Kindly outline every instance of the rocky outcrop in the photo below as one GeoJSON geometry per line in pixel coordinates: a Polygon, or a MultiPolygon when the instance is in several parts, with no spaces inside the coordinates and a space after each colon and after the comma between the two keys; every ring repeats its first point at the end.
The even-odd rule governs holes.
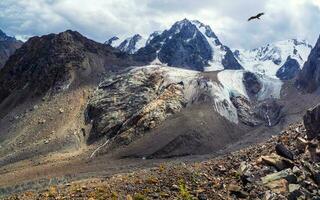
{"type": "Polygon", "coordinates": [[[77,32],[71,30],[57,34],[52,34],[39,37],[34,37],[30,39],[19,49],[10,58],[0,73],[0,103],[14,91],[23,90],[29,90],[29,95],[37,95],[45,93],[49,90],[54,91],[61,91],[73,86],[73,83],[80,84],[98,83],[98,75],[107,71],[117,71],[136,63],[132,61],[121,52],[111,47],[93,41],[86,38],[77,32]]]}
{"type": "Polygon", "coordinates": [[[107,79],[100,84],[98,89],[90,101],[88,108],[88,116],[93,122],[93,128],[89,140],[93,140],[105,136],[110,139],[117,139],[118,142],[128,144],[135,138],[158,125],[169,116],[180,111],[187,103],[182,90],[184,86],[182,82],[172,83],[166,81],[164,72],[155,68],[151,69],[138,69],[107,79]]]}
{"type": "Polygon", "coordinates": [[[320,83],[320,36],[315,46],[312,50],[309,56],[307,61],[304,66],[301,72],[299,73],[296,84],[297,84],[297,87],[307,92],[313,92],[319,87],[320,83]]]}
{"type": "Polygon", "coordinates": [[[307,132],[308,139],[313,139],[320,136],[320,105],[317,106],[311,109],[307,110],[306,114],[303,116],[303,120],[305,128],[306,128],[307,132]]]}
{"type": "Polygon", "coordinates": [[[254,99],[259,92],[260,92],[262,88],[262,84],[254,73],[250,72],[245,72],[243,75],[243,83],[246,89],[247,93],[249,96],[249,97],[254,99]]]}
{"type": "Polygon", "coordinates": [[[17,40],[13,37],[10,37],[5,34],[5,33],[0,30],[0,69],[4,66],[9,57],[16,51],[16,49],[20,48],[23,43],[21,41],[17,40]]]}
{"type": "Polygon", "coordinates": [[[283,116],[281,110],[282,110],[282,106],[278,104],[275,100],[269,99],[261,102],[255,103],[246,98],[242,96],[233,96],[232,95],[231,100],[237,111],[238,116],[241,122],[247,125],[252,127],[257,126],[264,124],[266,126],[271,127],[277,125],[283,116]]]}
{"type": "Polygon", "coordinates": [[[262,120],[265,122],[266,126],[270,126],[268,127],[274,126],[279,123],[279,122],[283,116],[282,112],[281,111],[283,106],[277,103],[277,101],[273,99],[268,99],[259,103],[255,107],[255,111],[257,118],[262,120]]]}
{"type": "Polygon", "coordinates": [[[289,56],[287,59],[287,60],[281,68],[277,71],[276,76],[282,80],[290,80],[296,77],[300,70],[300,65],[297,60],[293,59],[289,56]]]}
{"type": "Polygon", "coordinates": [[[250,101],[246,98],[242,96],[234,96],[230,98],[234,106],[236,107],[239,119],[245,124],[252,127],[260,125],[264,123],[263,120],[257,118],[256,114],[254,110],[254,107],[250,101]]]}

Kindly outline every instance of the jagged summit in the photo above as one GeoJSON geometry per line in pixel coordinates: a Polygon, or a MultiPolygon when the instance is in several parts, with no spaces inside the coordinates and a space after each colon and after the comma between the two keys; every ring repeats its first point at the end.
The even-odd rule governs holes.
{"type": "Polygon", "coordinates": [[[196,20],[184,19],[173,24],[171,28],[160,33],[152,34],[145,47],[140,49],[135,55],[136,59],[152,63],[162,63],[170,66],[179,67],[201,71],[214,71],[226,69],[241,69],[242,67],[234,57],[230,49],[222,44],[210,27],[196,20]]]}
{"type": "Polygon", "coordinates": [[[119,37],[115,36],[111,38],[107,41],[104,43],[110,45],[115,48],[119,49],[121,51],[129,54],[133,54],[146,45],[146,41],[148,41],[139,34],[136,34],[134,35],[123,40],[122,41],[119,37]]]}

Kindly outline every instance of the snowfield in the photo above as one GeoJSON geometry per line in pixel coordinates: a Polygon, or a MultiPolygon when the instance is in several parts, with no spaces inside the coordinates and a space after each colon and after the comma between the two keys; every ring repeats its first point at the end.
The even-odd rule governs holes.
{"type": "Polygon", "coordinates": [[[310,53],[312,48],[312,46],[305,41],[300,41],[293,39],[289,40],[281,41],[270,44],[267,44],[266,46],[258,48],[251,50],[235,50],[235,55],[237,59],[244,68],[249,71],[268,76],[276,78],[276,74],[279,69],[284,65],[288,57],[297,60],[301,68],[302,68],[310,53]]]}

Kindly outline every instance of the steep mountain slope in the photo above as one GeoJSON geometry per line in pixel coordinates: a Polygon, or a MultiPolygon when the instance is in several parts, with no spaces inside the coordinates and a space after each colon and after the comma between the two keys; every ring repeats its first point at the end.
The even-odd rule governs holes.
{"type": "Polygon", "coordinates": [[[272,77],[277,77],[282,80],[288,80],[296,77],[297,73],[302,69],[303,65],[307,58],[311,50],[312,46],[305,41],[301,41],[294,39],[290,39],[292,40],[288,40],[272,43],[262,47],[251,50],[235,50],[234,53],[236,57],[241,64],[245,69],[250,71],[254,73],[258,73],[272,77]]]}
{"type": "Polygon", "coordinates": [[[123,52],[130,54],[134,54],[136,52],[141,48],[145,46],[147,41],[141,35],[137,34],[135,36],[129,37],[122,41],[122,40],[117,37],[113,37],[111,38],[106,42],[104,43],[112,46],[118,49],[123,52]]]}
{"type": "Polygon", "coordinates": [[[20,48],[23,43],[21,41],[17,40],[13,37],[10,37],[5,34],[1,29],[0,31],[0,69],[2,68],[10,56],[14,53],[16,49],[20,48]]]}
{"type": "MultiPolygon", "coordinates": [[[[61,33],[31,38],[19,49],[12,55],[0,73],[0,146],[0,167],[13,163],[29,160],[37,160],[52,154],[58,154],[64,152],[64,157],[74,156],[86,148],[86,132],[90,125],[85,124],[85,109],[91,93],[98,85],[102,74],[108,74],[123,70],[127,67],[138,64],[125,54],[109,46],[95,42],[86,38],[77,32],[73,31],[66,31],[61,33]]],[[[56,159],[53,155],[52,159],[56,159]]]]}
{"type": "Polygon", "coordinates": [[[320,36],[315,46],[312,50],[310,55],[309,55],[308,59],[298,77],[297,82],[298,87],[308,92],[314,92],[319,87],[320,83],[320,36]]]}
{"type": "Polygon", "coordinates": [[[179,67],[201,71],[214,71],[226,69],[241,69],[242,67],[238,62],[229,48],[221,43],[210,27],[198,21],[190,21],[186,19],[177,22],[168,30],[166,30],[161,33],[152,34],[144,48],[139,49],[135,56],[136,60],[152,63],[163,63],[169,66],[179,67]]]}

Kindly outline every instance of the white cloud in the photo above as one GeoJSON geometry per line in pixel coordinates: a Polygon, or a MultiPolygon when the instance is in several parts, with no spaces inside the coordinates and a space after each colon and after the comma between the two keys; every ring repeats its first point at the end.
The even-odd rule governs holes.
{"type": "Polygon", "coordinates": [[[251,0],[224,1],[218,0],[205,0],[199,1],[187,0],[77,0],[0,0],[0,28],[12,35],[17,35],[22,37],[47,34],[53,32],[59,32],[69,29],[77,30],[83,34],[98,41],[102,42],[114,35],[128,35],[139,33],[143,35],[147,35],[156,30],[162,30],[169,27],[176,21],[184,18],[197,19],[211,26],[212,28],[222,41],[231,47],[236,48],[241,47],[248,48],[255,47],[268,42],[290,38],[299,38],[306,39],[313,43],[319,35],[320,31],[320,0],[288,0],[284,1],[274,0],[267,0],[263,1],[251,0]],[[267,12],[262,21],[248,23],[247,18],[251,15],[253,15],[261,11],[267,12]]]}

